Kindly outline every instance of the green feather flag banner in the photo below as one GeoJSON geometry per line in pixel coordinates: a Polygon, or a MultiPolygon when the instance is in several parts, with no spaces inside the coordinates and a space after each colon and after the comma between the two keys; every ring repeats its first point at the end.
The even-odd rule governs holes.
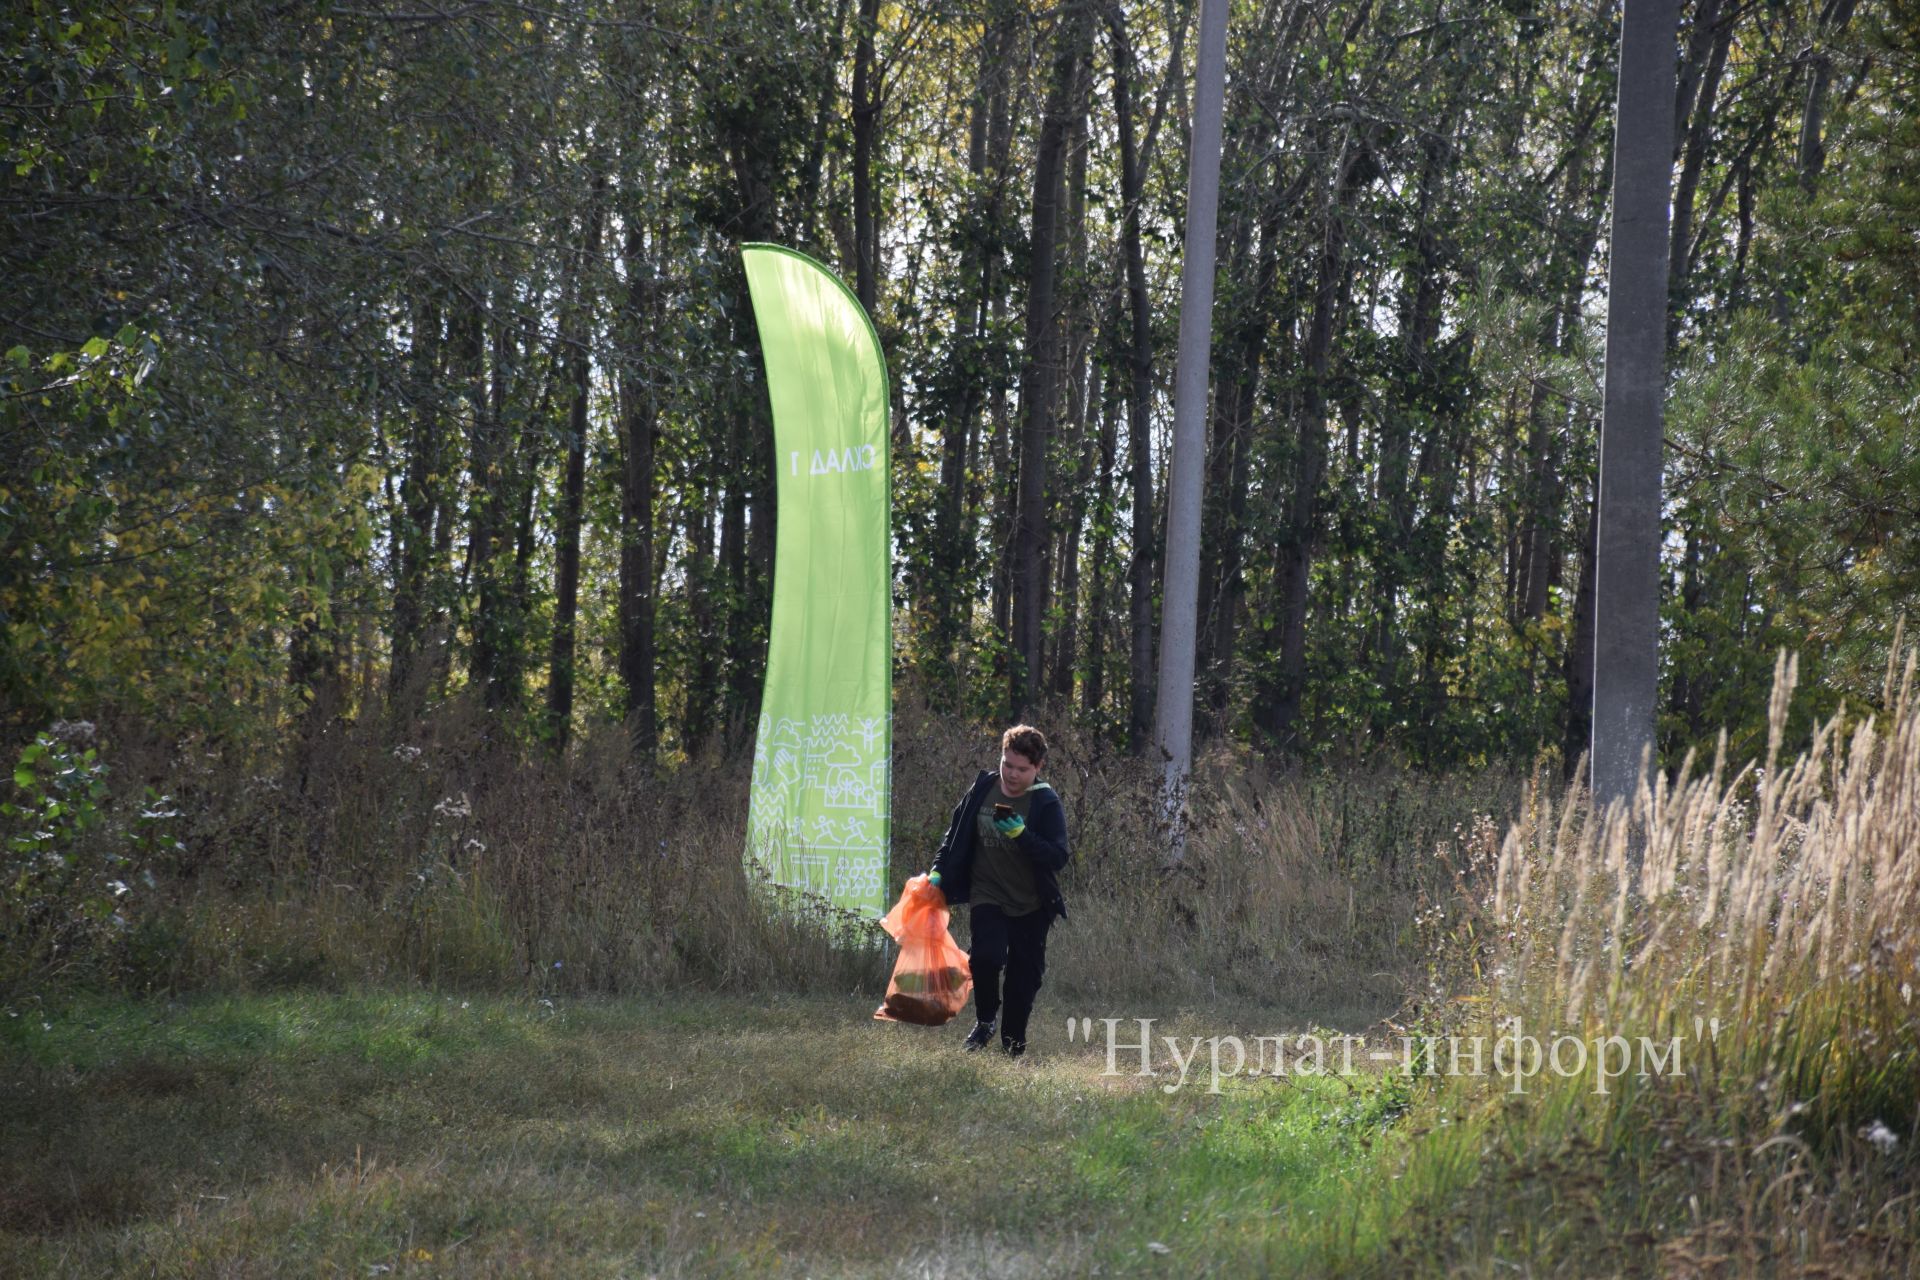
{"type": "Polygon", "coordinates": [[[771,629],[751,784],[746,862],[750,875],[818,897],[872,920],[884,914],[890,826],[891,691],[889,398],[886,367],[876,334],[859,302],[839,279],[811,258],[777,246],[751,243],[742,250],[764,357],[773,417],[778,506],[771,629]]]}

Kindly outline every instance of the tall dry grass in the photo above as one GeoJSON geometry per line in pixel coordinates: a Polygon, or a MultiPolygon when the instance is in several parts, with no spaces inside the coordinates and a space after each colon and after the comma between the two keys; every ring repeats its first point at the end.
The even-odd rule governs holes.
{"type": "MultiPolygon", "coordinates": [[[[677,989],[881,992],[890,953],[875,926],[825,909],[772,910],[741,869],[749,769],[744,759],[707,759],[660,772],[637,767],[617,726],[591,728],[564,759],[504,742],[488,718],[458,701],[398,733],[371,721],[288,743],[279,754],[137,742],[128,732],[106,734],[119,783],[157,785],[176,797],[187,851],[128,912],[136,923],[111,980],[138,988],[338,986],[371,980],[574,992],[677,989]]],[[[1045,774],[1065,802],[1075,858],[1063,881],[1071,915],[1054,930],[1047,981],[1053,995],[1101,1000],[1210,1001],[1389,1010],[1425,956],[1411,923],[1419,906],[1450,890],[1435,848],[1457,847],[1477,817],[1511,811],[1520,790],[1508,772],[1428,779],[1385,767],[1334,774],[1276,773],[1245,754],[1217,750],[1199,763],[1187,859],[1169,868],[1153,825],[1158,771],[1069,725],[1054,732],[1045,774]]],[[[933,714],[908,693],[895,712],[891,892],[930,865],[953,806],[976,772],[998,759],[993,728],[933,714]]],[[[954,931],[966,943],[968,912],[958,909],[954,931]]]]}
{"type": "Polygon", "coordinates": [[[1730,771],[1723,750],[1703,774],[1689,757],[1675,777],[1641,789],[1633,805],[1602,814],[1579,802],[1531,807],[1507,835],[1498,860],[1490,921],[1497,933],[1502,1004],[1570,1027],[1659,1029],[1700,1018],[1719,1023],[1721,1057],[1764,1062],[1773,1088],[1799,1092],[1812,1115],[1881,1105],[1910,1127],[1916,1099],[1874,1066],[1889,1058],[1884,1038],[1911,1037],[1915,1028],[1914,983],[1920,980],[1920,709],[1913,693],[1914,662],[1888,672],[1884,717],[1836,716],[1819,729],[1808,751],[1783,765],[1778,748],[1798,665],[1783,655],[1772,694],[1770,747],[1764,761],[1730,771]]]}
{"type": "Polygon", "coordinates": [[[1410,1235],[1454,1262],[1520,1259],[1576,1273],[1652,1270],[1685,1275],[1900,1274],[1920,1262],[1920,1201],[1914,1156],[1920,1118],[1920,711],[1913,659],[1889,667],[1879,715],[1838,714],[1797,758],[1782,762],[1779,748],[1798,667],[1783,655],[1776,674],[1767,757],[1734,769],[1722,749],[1703,771],[1690,756],[1674,777],[1643,786],[1634,802],[1599,812],[1577,791],[1555,805],[1539,787],[1503,841],[1467,859],[1466,917],[1451,934],[1480,975],[1458,1006],[1469,1014],[1449,1031],[1497,1036],[1516,1019],[1534,1037],[1623,1038],[1637,1051],[1633,1071],[1602,1084],[1597,1056],[1564,1074],[1544,1071],[1517,1097],[1510,1078],[1445,1081],[1427,1113],[1473,1120],[1427,1139],[1412,1158],[1409,1180],[1426,1207],[1410,1235]],[[1644,1074],[1643,1040],[1667,1049],[1679,1038],[1678,1071],[1644,1074]]]}

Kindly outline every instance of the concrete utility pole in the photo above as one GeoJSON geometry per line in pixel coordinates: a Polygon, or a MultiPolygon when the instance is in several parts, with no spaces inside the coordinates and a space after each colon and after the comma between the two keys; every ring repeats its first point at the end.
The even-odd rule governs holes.
{"type": "Polygon", "coordinates": [[[1662,445],[1670,208],[1676,83],[1677,1],[1623,0],[1613,180],[1608,302],[1595,557],[1595,652],[1591,763],[1592,795],[1597,806],[1634,796],[1644,759],[1651,767],[1658,665],[1658,570],[1661,535],[1662,445]]]}
{"type": "Polygon", "coordinates": [[[1176,376],[1174,438],[1169,489],[1155,736],[1164,760],[1161,817],[1173,862],[1184,858],[1186,792],[1190,773],[1203,471],[1206,445],[1210,353],[1223,110],[1227,0],[1202,0],[1186,218],[1176,376]]]}

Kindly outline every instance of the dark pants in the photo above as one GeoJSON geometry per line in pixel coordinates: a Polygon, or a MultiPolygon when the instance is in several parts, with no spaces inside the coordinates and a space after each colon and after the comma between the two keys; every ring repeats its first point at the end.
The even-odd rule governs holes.
{"type": "Polygon", "coordinates": [[[971,941],[969,953],[977,1018],[982,1021],[994,1019],[1002,1009],[1001,970],[1005,970],[1005,1016],[1001,1024],[1002,1041],[1025,1041],[1031,1011],[1044,974],[1046,939],[1052,916],[1045,907],[1017,917],[1008,917],[997,905],[982,903],[971,907],[971,941]]]}

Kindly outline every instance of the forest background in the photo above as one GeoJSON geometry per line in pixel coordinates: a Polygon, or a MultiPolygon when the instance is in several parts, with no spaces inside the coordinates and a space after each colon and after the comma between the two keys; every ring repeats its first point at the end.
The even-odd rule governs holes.
{"type": "Polygon", "coordinates": [[[14,769],[0,821],[0,1263],[31,1274],[253,1273],[1151,1274],[1204,1257],[1222,1274],[1903,1274],[1918,1256],[1920,703],[1899,628],[1920,586],[1920,5],[1913,0],[1683,0],[1674,135],[1620,141],[1672,156],[1657,788],[1640,796],[1636,844],[1566,787],[1590,736],[1594,512],[1619,16],[1609,0],[1235,0],[1231,8],[1201,556],[1192,820],[1183,858],[1165,856],[1152,754],[1196,6],[1176,0],[933,0],[142,2],[18,2],[0,11],[0,746],[14,769]],[[768,402],[738,246],[787,243],[838,270],[872,315],[890,368],[895,543],[893,888],[928,864],[954,799],[1015,715],[1044,724],[1076,852],[1029,1058],[984,1064],[935,1032],[872,1021],[887,975],[871,921],[761,910],[741,860],[776,528],[768,402]],[[1099,1046],[1063,1039],[1057,1015],[1162,1013],[1177,1032],[1355,1029],[1388,1053],[1506,1024],[1674,1045],[1693,1026],[1685,1071],[1613,1081],[1590,1063],[1524,1097],[1482,1079],[1234,1079],[1224,1094],[1101,1078],[1099,1046]],[[960,1116],[1040,1135],[987,1180],[960,1116]]]}
{"type": "MultiPolygon", "coordinates": [[[[189,792],[211,825],[172,871],[270,883],[291,874],[234,830],[238,788],[282,787],[323,813],[434,733],[483,788],[500,768],[618,771],[641,791],[685,763],[721,769],[749,748],[764,661],[775,523],[767,400],[737,246],[753,239],[796,245],[839,270],[874,317],[892,374],[898,696],[915,713],[975,727],[1023,714],[1054,726],[1081,768],[1139,756],[1151,737],[1194,15],[1178,3],[744,3],[721,5],[16,5],[5,22],[4,301],[0,308],[0,709],[16,752],[53,723],[100,725],[125,764],[128,839],[146,850],[189,792]]],[[[1203,747],[1253,765],[1571,772],[1589,732],[1595,458],[1617,17],[1613,4],[1268,1],[1233,6],[1201,575],[1196,727],[1203,747]]],[[[1920,461],[1909,419],[1920,398],[1916,18],[1911,3],[1687,3],[1682,8],[1674,155],[1659,751],[1671,763],[1725,727],[1735,760],[1763,749],[1776,651],[1801,653],[1789,747],[1843,702],[1874,708],[1894,625],[1920,580],[1920,461]]],[[[334,817],[299,840],[321,862],[346,856],[334,817]]]]}

